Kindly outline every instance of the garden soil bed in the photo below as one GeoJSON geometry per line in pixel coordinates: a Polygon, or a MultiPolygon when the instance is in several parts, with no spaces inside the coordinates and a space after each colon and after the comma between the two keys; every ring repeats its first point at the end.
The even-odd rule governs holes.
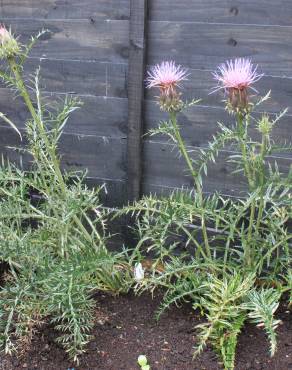
{"type": "MultiPolygon", "coordinates": [[[[43,327],[33,340],[30,350],[20,357],[1,356],[0,370],[24,369],[53,370],[66,370],[70,369],[81,370],[136,370],[140,368],[136,365],[137,357],[141,354],[147,355],[152,370],[221,370],[216,356],[211,349],[207,348],[203,354],[196,360],[192,360],[192,349],[195,344],[195,334],[193,327],[201,321],[199,313],[192,311],[191,307],[187,305],[181,308],[174,307],[162,315],[158,324],[154,318],[154,313],[160,302],[159,296],[153,299],[147,295],[136,297],[132,295],[117,297],[105,294],[100,294],[96,296],[97,306],[96,312],[97,322],[93,332],[94,338],[88,347],[79,366],[75,365],[67,359],[66,353],[53,341],[57,334],[49,327],[43,327]]],[[[273,359],[269,358],[267,341],[262,330],[252,325],[247,325],[240,336],[237,354],[236,370],[292,370],[292,316],[285,306],[281,306],[278,315],[284,322],[278,329],[278,351],[273,359]]]]}

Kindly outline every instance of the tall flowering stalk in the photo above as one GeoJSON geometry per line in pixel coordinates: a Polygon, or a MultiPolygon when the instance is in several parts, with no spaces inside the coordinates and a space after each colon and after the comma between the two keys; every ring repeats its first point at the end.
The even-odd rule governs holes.
{"type": "Polygon", "coordinates": [[[217,86],[213,87],[213,92],[223,89],[227,97],[227,110],[231,113],[235,114],[237,118],[237,125],[240,142],[245,174],[247,178],[250,190],[254,188],[255,184],[250,165],[250,160],[248,157],[246,142],[247,136],[247,131],[249,123],[249,115],[252,109],[252,105],[250,101],[249,94],[250,90],[257,92],[253,85],[264,75],[257,73],[257,66],[254,66],[249,59],[241,58],[236,58],[238,59],[228,61],[220,65],[217,70],[213,74],[214,79],[217,81],[217,86]]]}
{"type": "Polygon", "coordinates": [[[203,204],[203,194],[201,180],[198,173],[193,165],[193,161],[181,136],[179,126],[177,120],[177,114],[185,108],[196,103],[198,101],[194,101],[190,103],[184,103],[181,97],[182,93],[180,91],[183,81],[187,80],[188,72],[185,68],[180,65],[178,65],[173,61],[165,61],[160,64],[155,65],[148,73],[146,81],[147,88],[158,88],[159,90],[158,103],[162,111],[168,112],[170,120],[169,121],[169,126],[166,131],[175,140],[180,152],[184,158],[194,182],[198,199],[201,209],[201,225],[204,241],[205,251],[201,250],[202,254],[206,257],[211,258],[211,253],[207,231],[206,223],[203,204]]]}
{"type": "MultiPolygon", "coordinates": [[[[239,58],[221,65],[213,75],[217,83],[212,92],[224,90],[227,97],[226,107],[236,123],[227,126],[219,122],[219,129],[205,148],[199,148],[195,160],[191,155],[181,136],[176,114],[190,105],[182,101],[180,88],[187,75],[186,70],[172,62],[165,62],[156,66],[148,73],[147,87],[159,89],[158,103],[161,109],[169,114],[169,120],[161,123],[158,128],[150,131],[150,135],[165,134],[175,143],[186,162],[194,181],[196,192],[175,191],[166,197],[147,196],[127,207],[121,214],[136,213],[137,227],[140,238],[136,251],[144,244],[158,256],[158,260],[153,263],[139,289],[152,291],[156,287],[167,288],[158,316],[173,303],[182,302],[185,298],[207,313],[207,322],[198,326],[199,332],[195,356],[199,354],[209,342],[221,356],[224,368],[230,370],[235,368],[235,353],[238,336],[246,320],[250,319],[265,330],[269,339],[271,357],[276,351],[276,329],[280,322],[274,318],[282,289],[274,289],[275,285],[283,288],[283,276],[285,276],[290,288],[291,274],[287,272],[291,263],[291,246],[292,235],[287,226],[291,216],[292,170],[287,177],[279,173],[278,166],[267,162],[275,147],[271,135],[272,128],[285,112],[272,119],[265,114],[259,119],[251,117],[254,107],[269,98],[269,94],[253,103],[256,99],[250,95],[255,90],[254,85],[262,76],[248,59],[239,58]],[[235,173],[243,173],[247,179],[249,190],[241,199],[228,198],[217,193],[203,197],[201,178],[201,172],[207,174],[208,162],[216,162],[219,152],[224,149],[228,142],[238,153],[230,155],[228,159],[237,166],[235,173]],[[185,246],[195,246],[195,254],[187,250],[178,256],[171,253],[178,245],[178,236],[185,246]],[[200,219],[204,240],[201,246],[197,240],[197,228],[193,231],[190,225],[194,219],[200,219]],[[260,141],[250,135],[250,128],[257,129],[261,136],[260,141]],[[214,232],[207,238],[206,219],[214,232]],[[163,268],[158,270],[156,266],[162,261],[163,268]]],[[[288,149],[277,145],[276,150],[288,149]]],[[[140,261],[140,251],[135,258],[140,261]]]]}
{"type": "Polygon", "coordinates": [[[250,115],[254,106],[250,101],[250,90],[257,92],[253,85],[264,76],[257,72],[257,66],[254,66],[249,59],[239,58],[237,59],[228,61],[218,67],[217,71],[213,73],[214,78],[217,82],[217,86],[214,87],[213,92],[223,89],[227,96],[227,109],[231,114],[235,114],[237,123],[237,138],[241,151],[244,172],[248,182],[250,192],[256,192],[259,196],[253,198],[251,203],[247,235],[247,239],[244,246],[244,257],[245,265],[250,267],[253,263],[254,252],[253,247],[253,237],[258,234],[264,209],[265,168],[265,159],[270,143],[270,133],[273,125],[265,114],[259,122],[258,127],[263,139],[259,145],[259,149],[249,146],[248,139],[248,132],[250,121],[250,115]]]}

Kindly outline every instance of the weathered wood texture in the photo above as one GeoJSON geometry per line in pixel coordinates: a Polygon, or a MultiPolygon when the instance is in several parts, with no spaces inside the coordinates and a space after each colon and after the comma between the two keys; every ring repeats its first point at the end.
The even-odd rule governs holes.
{"type": "Polygon", "coordinates": [[[241,23],[250,24],[264,24],[291,25],[292,19],[292,4],[290,0],[201,0],[184,0],[180,1],[174,0],[156,0],[150,2],[150,19],[157,21],[170,21],[191,22],[230,23],[237,24],[241,23]]]}
{"type": "Polygon", "coordinates": [[[128,42],[129,22],[126,20],[101,20],[93,21],[86,19],[64,19],[35,20],[25,19],[3,19],[2,17],[1,22],[10,24],[13,31],[21,36],[20,40],[26,42],[32,34],[37,34],[40,29],[45,29],[50,30],[36,45],[32,51],[31,56],[41,58],[49,57],[55,59],[78,60],[87,60],[118,63],[128,61],[128,42]]]}
{"type": "Polygon", "coordinates": [[[128,129],[127,152],[127,185],[128,199],[132,201],[140,198],[141,192],[142,164],[142,157],[143,113],[145,63],[146,43],[147,0],[130,0],[131,5],[130,38],[129,69],[128,92],[128,129]]]}
{"type": "MultiPolygon", "coordinates": [[[[185,166],[163,137],[144,138],[142,165],[134,170],[136,180],[142,176],[133,188],[129,188],[128,176],[133,167],[134,156],[129,155],[129,147],[133,148],[130,138],[135,138],[135,152],[140,155],[139,134],[157,125],[159,120],[165,118],[154,101],[155,91],[146,91],[144,109],[142,109],[143,85],[143,50],[145,42],[141,34],[135,38],[130,37],[131,23],[131,0],[0,0],[0,22],[12,27],[13,31],[20,35],[23,42],[42,28],[50,29],[50,33],[43,37],[33,51],[26,65],[27,77],[41,64],[42,84],[48,102],[55,103],[67,93],[78,96],[84,103],[82,109],[75,112],[69,121],[60,145],[63,167],[69,169],[88,169],[88,182],[92,185],[107,182],[109,193],[104,195],[105,204],[113,206],[119,205],[138,195],[137,184],[142,180],[142,192],[155,192],[163,195],[176,187],[189,187],[193,184],[184,170],[185,166]]],[[[261,106],[257,115],[262,111],[267,111],[274,115],[288,106],[289,112],[276,127],[274,138],[280,141],[292,141],[292,2],[288,0],[148,0],[147,45],[147,66],[170,58],[189,68],[191,74],[184,87],[183,93],[186,98],[202,98],[200,104],[180,115],[182,134],[188,145],[194,149],[206,147],[217,130],[217,120],[230,125],[233,119],[225,112],[221,94],[208,94],[214,83],[211,73],[217,65],[227,59],[239,56],[251,58],[253,62],[259,64],[259,70],[266,75],[256,86],[262,95],[272,89],[272,99],[261,106]]],[[[246,189],[243,179],[232,175],[232,165],[226,161],[231,149],[227,147],[219,155],[217,164],[211,166],[205,188],[208,193],[217,190],[236,196],[246,189]]],[[[22,129],[28,115],[19,98],[12,101],[13,96],[5,86],[0,85],[0,111],[4,112],[22,129]]],[[[0,123],[0,151],[14,160],[19,160],[19,155],[6,146],[20,145],[14,132],[0,123]]],[[[277,159],[281,169],[287,172],[292,161],[292,153],[281,153],[277,159]]],[[[133,0],[133,4],[138,8],[145,0],[133,0]]],[[[29,158],[21,158],[26,167],[29,163],[29,158]]]]}
{"type": "Polygon", "coordinates": [[[236,57],[251,57],[254,63],[258,63],[264,72],[275,76],[292,76],[292,38],[290,37],[292,30],[292,26],[276,26],[236,24],[214,24],[190,22],[149,22],[148,45],[148,60],[149,64],[157,63],[165,58],[170,58],[190,68],[206,70],[207,69],[212,70],[217,67],[218,63],[224,62],[226,59],[236,57]]]}
{"type": "Polygon", "coordinates": [[[114,19],[118,20],[129,19],[130,13],[130,5],[129,0],[66,0],[1,0],[1,16],[7,18],[48,19],[89,19],[91,20],[114,19]]]}

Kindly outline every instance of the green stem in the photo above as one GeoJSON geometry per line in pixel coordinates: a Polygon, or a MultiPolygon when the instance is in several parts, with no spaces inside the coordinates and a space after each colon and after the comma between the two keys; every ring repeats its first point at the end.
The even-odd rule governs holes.
{"type": "Polygon", "coordinates": [[[264,172],[265,170],[264,165],[264,161],[266,153],[267,147],[268,138],[267,135],[263,134],[262,137],[261,149],[260,156],[261,160],[260,177],[260,188],[261,186],[260,193],[260,201],[256,226],[255,232],[258,233],[263,214],[264,208],[264,195],[263,197],[264,191],[265,174],[264,172]]]}
{"type": "Polygon", "coordinates": [[[14,57],[10,57],[8,60],[10,67],[14,74],[17,86],[32,117],[35,123],[38,125],[39,131],[48,151],[52,161],[54,168],[56,174],[62,191],[64,194],[66,191],[66,187],[60,168],[58,159],[54,150],[55,149],[51,150],[49,141],[47,137],[46,132],[43,126],[42,122],[37,113],[33,105],[26,87],[24,83],[19,69],[14,57]]]}
{"type": "Polygon", "coordinates": [[[177,112],[170,112],[170,120],[174,130],[176,140],[181,153],[183,156],[186,162],[191,174],[194,181],[197,192],[199,198],[200,206],[202,211],[201,216],[201,225],[206,253],[209,259],[211,256],[211,252],[209,244],[204,212],[203,201],[202,187],[200,182],[198,178],[198,174],[193,167],[192,161],[189,156],[184,142],[181,136],[179,128],[177,124],[177,116],[176,118],[177,112]]]}
{"type": "Polygon", "coordinates": [[[242,113],[243,112],[238,112],[237,117],[238,126],[240,137],[240,147],[241,149],[244,166],[245,175],[246,175],[248,182],[250,192],[253,188],[253,182],[251,174],[251,170],[248,161],[247,151],[246,144],[246,127],[244,127],[244,122],[243,124],[244,117],[242,113]]]}
{"type": "Polygon", "coordinates": [[[255,213],[256,204],[256,200],[255,198],[252,202],[248,229],[247,242],[245,246],[245,254],[244,252],[245,258],[245,262],[246,266],[250,266],[251,265],[252,257],[251,252],[252,236],[252,232],[254,223],[255,213]]]}

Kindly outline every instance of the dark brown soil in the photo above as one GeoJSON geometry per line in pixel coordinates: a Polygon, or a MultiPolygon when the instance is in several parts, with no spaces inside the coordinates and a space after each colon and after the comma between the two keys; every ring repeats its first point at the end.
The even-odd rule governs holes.
{"type": "MultiPolygon", "coordinates": [[[[136,362],[139,354],[146,354],[152,370],[219,370],[218,360],[210,348],[206,349],[199,359],[192,361],[192,349],[195,344],[194,326],[200,322],[201,318],[188,305],[179,309],[174,307],[163,315],[158,323],[154,320],[154,313],[159,303],[159,296],[153,299],[149,296],[135,297],[131,295],[118,297],[103,294],[97,296],[97,324],[94,330],[94,339],[88,346],[87,352],[85,353],[79,366],[69,362],[63,350],[54,343],[55,334],[53,330],[48,327],[43,329],[34,339],[30,351],[21,358],[6,356],[1,359],[0,370],[24,369],[53,370],[95,370],[139,370],[136,362]]],[[[237,354],[237,361],[236,370],[292,370],[292,316],[284,306],[278,315],[284,322],[278,329],[278,351],[273,359],[269,358],[267,341],[262,330],[251,325],[246,326],[240,337],[237,354]]]]}

